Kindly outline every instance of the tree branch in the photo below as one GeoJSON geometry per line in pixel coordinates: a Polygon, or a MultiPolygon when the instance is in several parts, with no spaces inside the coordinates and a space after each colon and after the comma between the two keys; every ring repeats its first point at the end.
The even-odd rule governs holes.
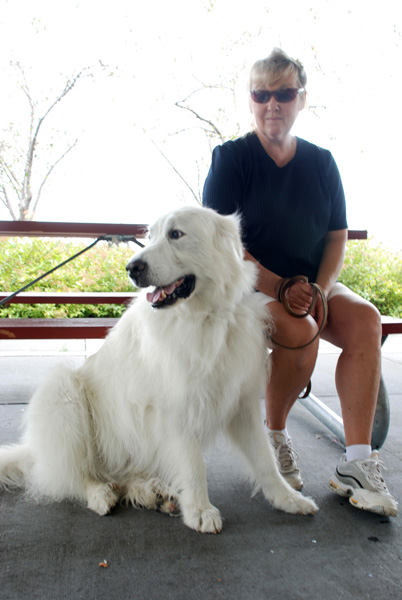
{"type": "Polygon", "coordinates": [[[170,166],[183,182],[189,190],[199,205],[201,203],[200,199],[194,191],[190,185],[185,179],[174,165],[163,152],[151,138],[152,145],[153,144],[158,151],[167,162],[170,166]]]}
{"type": "MultiPolygon", "coordinates": [[[[39,131],[43,122],[49,114],[54,107],[72,90],[75,84],[82,74],[87,68],[80,71],[74,78],[71,82],[68,81],[63,91],[50,106],[45,112],[42,117],[39,118],[37,126],[31,140],[27,156],[27,160],[25,174],[26,172],[25,179],[30,182],[30,178],[32,169],[33,157],[34,150],[37,142],[39,131]]],[[[32,112],[33,110],[33,106],[31,102],[32,112]]],[[[27,94],[30,99],[29,92],[28,94],[27,94]]]]}
{"type": "Polygon", "coordinates": [[[76,145],[78,141],[78,137],[73,144],[68,147],[65,151],[50,167],[40,185],[37,195],[30,217],[32,219],[36,212],[37,207],[43,188],[47,181],[50,175],[55,168],[62,160],[76,145]]]}
{"type": "Polygon", "coordinates": [[[187,110],[193,114],[197,119],[203,122],[208,124],[212,129],[215,134],[218,135],[222,143],[224,143],[225,139],[223,135],[213,122],[200,116],[196,111],[191,108],[181,104],[181,100],[174,103],[179,108],[187,110]]]}
{"type": "Polygon", "coordinates": [[[33,198],[31,184],[35,152],[41,128],[45,120],[56,106],[74,87],[79,79],[90,67],[85,67],[80,71],[71,79],[67,80],[64,88],[58,95],[54,101],[45,109],[42,115],[36,121],[35,114],[37,107],[32,98],[24,69],[19,63],[14,63],[22,75],[22,83],[21,88],[27,99],[30,107],[30,116],[28,146],[25,155],[25,157],[21,156],[21,160],[25,162],[23,174],[19,181],[13,174],[10,168],[4,160],[2,161],[3,173],[11,184],[18,198],[19,211],[21,219],[32,218],[36,211],[39,200],[44,186],[50,175],[56,166],[77,143],[78,139],[54,162],[48,170],[39,188],[32,211],[30,208],[33,198]]]}
{"type": "Polygon", "coordinates": [[[0,168],[3,172],[17,195],[19,195],[19,183],[17,178],[11,168],[1,156],[0,157],[0,168]]]}
{"type": "Polygon", "coordinates": [[[5,199],[1,198],[1,202],[3,203],[10,213],[11,216],[13,220],[16,220],[16,215],[14,211],[11,203],[8,197],[7,191],[4,185],[3,184],[1,190],[4,196],[4,198],[5,199]]]}

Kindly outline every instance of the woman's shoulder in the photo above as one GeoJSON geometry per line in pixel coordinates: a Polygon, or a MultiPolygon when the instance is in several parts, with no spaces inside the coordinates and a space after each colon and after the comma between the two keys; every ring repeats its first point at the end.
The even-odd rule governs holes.
{"type": "Polygon", "coordinates": [[[255,142],[254,138],[258,139],[255,134],[250,133],[234,140],[229,140],[220,145],[216,146],[212,154],[212,162],[214,166],[228,170],[235,169],[244,173],[249,172],[249,169],[252,168],[255,161],[255,142]]]}
{"type": "Polygon", "coordinates": [[[298,148],[301,154],[310,156],[314,155],[318,157],[327,158],[327,159],[332,158],[332,153],[327,149],[319,146],[302,138],[297,137],[298,148]]]}
{"type": "Polygon", "coordinates": [[[226,153],[230,153],[237,156],[248,155],[255,146],[256,142],[258,139],[255,133],[251,132],[233,140],[229,140],[225,142],[221,145],[216,147],[215,151],[226,153]]]}
{"type": "Polygon", "coordinates": [[[301,138],[297,138],[298,148],[298,152],[300,159],[311,162],[309,164],[317,164],[321,167],[327,168],[336,163],[330,150],[324,148],[317,145],[306,140],[301,138]]]}

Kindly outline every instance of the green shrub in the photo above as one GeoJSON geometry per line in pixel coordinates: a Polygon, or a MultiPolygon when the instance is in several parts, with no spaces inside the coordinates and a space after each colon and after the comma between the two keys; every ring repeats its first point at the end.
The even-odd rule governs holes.
{"type": "MultiPolygon", "coordinates": [[[[135,291],[128,278],[125,267],[134,253],[133,249],[126,244],[110,245],[106,242],[99,242],[97,245],[32,286],[26,291],[81,292],[120,292],[135,291]]],[[[13,292],[78,252],[91,243],[78,243],[36,238],[0,238],[0,278],[2,291],[13,292]]],[[[0,308],[0,317],[30,317],[34,318],[49,317],[119,317],[124,311],[126,306],[105,304],[98,305],[48,304],[39,304],[31,305],[10,303],[0,308]]]]}
{"type": "MultiPolygon", "coordinates": [[[[344,267],[339,279],[346,285],[374,304],[384,314],[402,318],[402,256],[369,241],[348,241],[344,267]]],[[[115,246],[101,241],[96,246],[37,283],[30,291],[125,292],[134,290],[126,274],[125,266],[135,251],[126,244],[115,246]]],[[[59,240],[0,238],[0,278],[2,290],[13,292],[74,254],[87,245],[59,240]]],[[[62,305],[40,304],[33,305],[9,304],[0,308],[0,317],[92,317],[96,316],[109,317],[120,317],[125,309],[125,305],[62,305]]]]}
{"type": "Polygon", "coordinates": [[[380,244],[374,245],[370,239],[366,241],[348,241],[344,267],[338,279],[343,283],[366,299],[370,301],[377,307],[381,314],[397,317],[402,317],[402,255],[394,253],[380,244]]]}

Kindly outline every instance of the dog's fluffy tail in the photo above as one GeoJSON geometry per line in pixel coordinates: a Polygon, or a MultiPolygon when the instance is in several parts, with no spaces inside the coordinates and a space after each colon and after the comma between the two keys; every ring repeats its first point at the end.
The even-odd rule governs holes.
{"type": "Polygon", "coordinates": [[[9,446],[0,447],[0,488],[5,488],[9,489],[18,488],[24,488],[26,481],[26,475],[30,459],[30,455],[28,447],[24,445],[13,445],[9,446]]]}

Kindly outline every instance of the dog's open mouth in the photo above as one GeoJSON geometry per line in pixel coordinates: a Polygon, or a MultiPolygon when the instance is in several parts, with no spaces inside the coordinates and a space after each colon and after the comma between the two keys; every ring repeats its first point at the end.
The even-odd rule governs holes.
{"type": "Polygon", "coordinates": [[[195,275],[188,275],[167,286],[157,287],[151,292],[147,294],[147,300],[152,303],[153,308],[161,308],[173,305],[178,300],[188,298],[194,290],[195,286],[195,275]]]}

